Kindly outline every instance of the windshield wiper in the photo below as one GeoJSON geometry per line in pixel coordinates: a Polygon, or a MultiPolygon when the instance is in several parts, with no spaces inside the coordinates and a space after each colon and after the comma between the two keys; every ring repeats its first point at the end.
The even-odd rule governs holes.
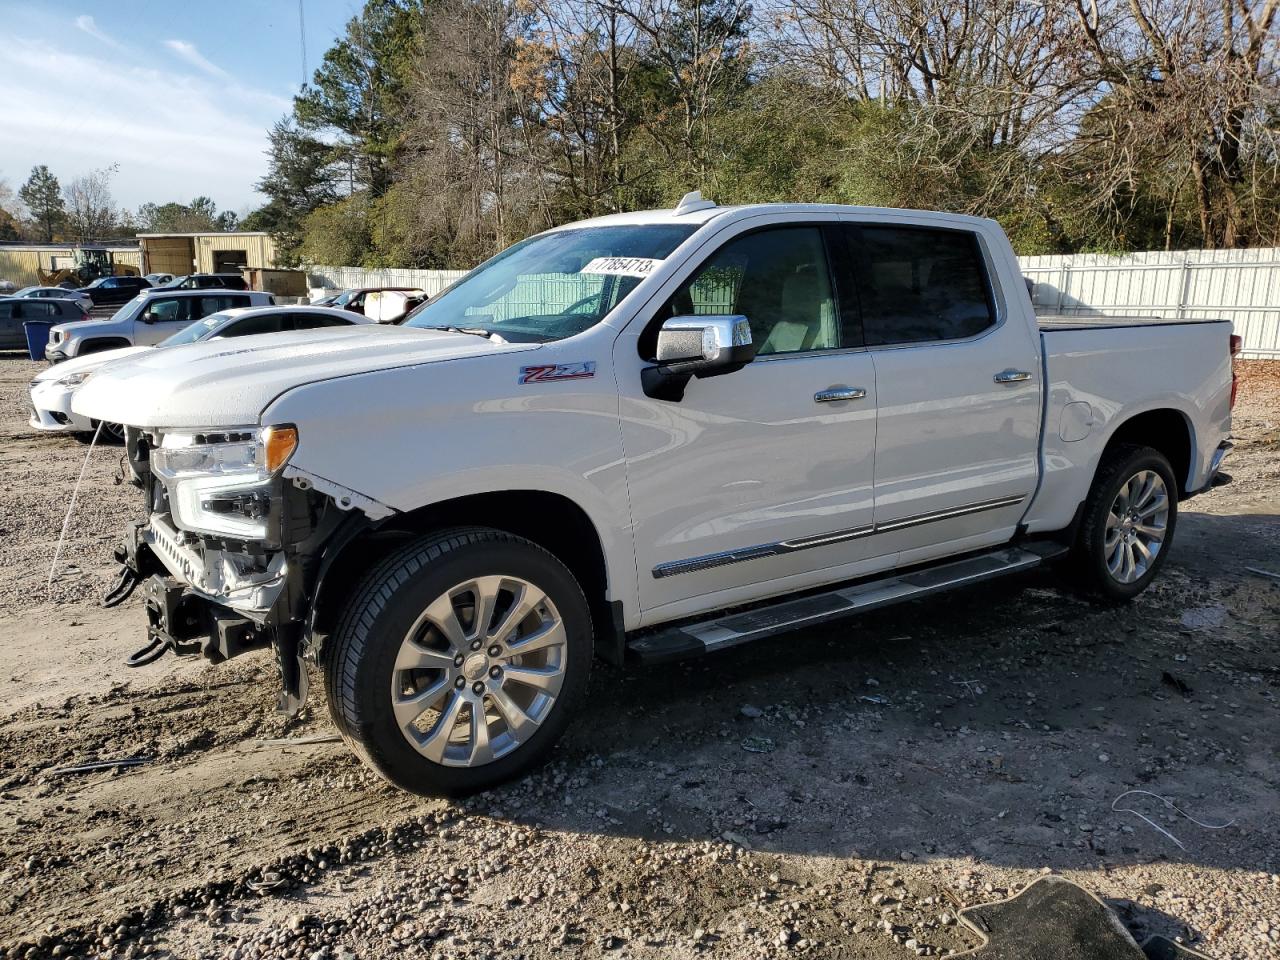
{"type": "Polygon", "coordinates": [[[482,328],[467,328],[447,325],[445,326],[425,326],[418,329],[436,330],[484,337],[488,339],[492,336],[491,332],[482,328]]]}

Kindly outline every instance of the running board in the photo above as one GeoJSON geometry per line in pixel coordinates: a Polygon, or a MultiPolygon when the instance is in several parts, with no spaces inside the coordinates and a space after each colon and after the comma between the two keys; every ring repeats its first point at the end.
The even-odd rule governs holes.
{"type": "Polygon", "coordinates": [[[627,641],[628,656],[644,664],[660,663],[689,657],[946,591],[1033,568],[1067,553],[1067,546],[1046,541],[1005,548],[812,595],[778,601],[768,605],[679,626],[661,628],[627,641]]]}

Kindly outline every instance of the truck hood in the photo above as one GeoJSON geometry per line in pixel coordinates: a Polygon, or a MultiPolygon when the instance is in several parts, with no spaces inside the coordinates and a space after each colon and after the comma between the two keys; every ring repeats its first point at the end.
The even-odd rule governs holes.
{"type": "Polygon", "coordinates": [[[132,426],[169,428],[247,426],[257,423],[262,410],[275,398],[293,388],[318,381],[438,361],[536,349],[538,345],[498,343],[478,336],[409,328],[361,325],[286,333],[274,333],[148,350],[99,370],[77,390],[71,408],[80,415],[132,426]]]}
{"type": "Polygon", "coordinates": [[[94,371],[108,362],[154,349],[149,346],[135,346],[97,352],[74,358],[48,368],[33,379],[37,381],[59,380],[73,373],[86,373],[94,371]]]}
{"type": "Polygon", "coordinates": [[[109,318],[99,318],[77,321],[71,321],[54,325],[50,328],[51,336],[54,332],[61,334],[60,339],[65,340],[86,333],[92,334],[104,332],[104,328],[112,323],[115,318],[114,314],[109,318]]]}

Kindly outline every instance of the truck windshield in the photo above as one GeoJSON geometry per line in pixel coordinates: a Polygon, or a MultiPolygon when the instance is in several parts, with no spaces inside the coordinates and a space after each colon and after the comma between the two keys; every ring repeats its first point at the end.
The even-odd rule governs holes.
{"type": "Polygon", "coordinates": [[[405,326],[428,329],[459,329],[498,335],[511,342],[545,342],[573,336],[596,325],[678,246],[694,232],[696,225],[674,224],[631,224],[570,229],[539,235],[516,244],[472,271],[437,297],[414,310],[402,321],[405,326]]]}

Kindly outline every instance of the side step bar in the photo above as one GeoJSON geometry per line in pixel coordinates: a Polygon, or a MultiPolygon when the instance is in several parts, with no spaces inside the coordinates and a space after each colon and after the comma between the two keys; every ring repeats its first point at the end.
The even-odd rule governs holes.
{"type": "Polygon", "coordinates": [[[725,614],[710,619],[665,628],[630,639],[627,644],[628,657],[645,664],[661,663],[689,657],[946,591],[1033,568],[1067,553],[1068,546],[1046,541],[1005,548],[812,595],[782,600],[740,612],[725,614]]]}

